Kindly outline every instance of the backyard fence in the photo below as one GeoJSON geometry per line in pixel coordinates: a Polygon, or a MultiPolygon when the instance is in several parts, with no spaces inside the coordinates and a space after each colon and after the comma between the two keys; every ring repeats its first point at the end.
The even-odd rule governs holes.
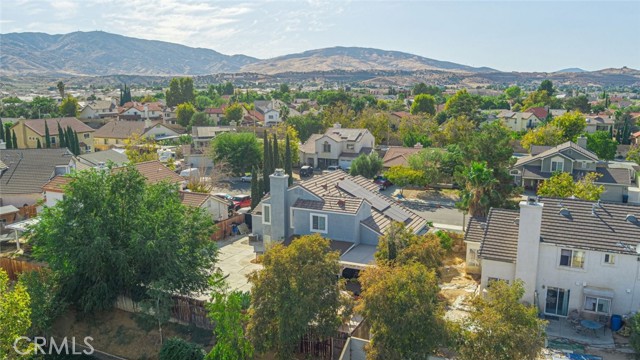
{"type": "Polygon", "coordinates": [[[216,241],[224,239],[228,236],[232,235],[232,226],[234,223],[238,225],[245,223],[245,214],[238,214],[233,216],[226,220],[221,221],[216,224],[216,231],[212,234],[211,239],[216,241]]]}
{"type": "Polygon", "coordinates": [[[44,266],[41,264],[14,259],[6,258],[0,258],[0,266],[8,275],[11,280],[16,280],[21,273],[40,269],[44,266]]]}
{"type": "MultiPolygon", "coordinates": [[[[193,325],[200,328],[209,329],[213,329],[213,325],[207,316],[208,313],[205,305],[205,301],[190,298],[176,295],[172,297],[173,304],[170,309],[170,320],[176,322],[189,325],[193,325]]],[[[145,312],[139,303],[126,296],[119,296],[114,306],[118,309],[132,313],[143,313],[145,312]]]]}

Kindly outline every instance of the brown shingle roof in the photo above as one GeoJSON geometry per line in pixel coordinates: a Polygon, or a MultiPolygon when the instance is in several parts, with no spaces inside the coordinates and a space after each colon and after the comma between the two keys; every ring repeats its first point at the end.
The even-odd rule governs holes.
{"type": "Polygon", "coordinates": [[[66,117],[64,118],[34,119],[23,120],[25,125],[41,136],[45,136],[45,121],[49,130],[49,134],[53,136],[58,135],[58,125],[59,123],[63,130],[70,126],[76,133],[94,132],[95,130],[74,117],[66,117]]]}
{"type": "Polygon", "coordinates": [[[56,192],[60,192],[60,193],[64,192],[64,186],[65,186],[70,183],[73,179],[71,177],[58,175],[54,177],[50,180],[44,185],[42,186],[42,190],[45,191],[56,192]]]}
{"type": "Polygon", "coordinates": [[[203,205],[211,196],[210,194],[181,191],[179,192],[182,204],[192,207],[199,207],[203,205]]]}
{"type": "MultiPolygon", "coordinates": [[[[146,130],[145,123],[144,121],[113,120],[107,123],[98,129],[94,134],[94,138],[102,138],[125,139],[129,138],[133,134],[143,135],[146,130]]],[[[159,123],[157,121],[152,123],[152,127],[159,123]]]]}
{"type": "Polygon", "coordinates": [[[408,159],[411,155],[415,154],[421,150],[422,148],[391,146],[393,147],[389,147],[382,160],[383,162],[383,166],[387,168],[394,166],[408,166],[408,159]]]}
{"type": "Polygon", "coordinates": [[[489,212],[482,242],[479,253],[480,257],[485,259],[508,262],[515,262],[517,255],[518,231],[519,227],[515,220],[519,217],[519,212],[515,210],[500,209],[492,208],[489,212]]]}
{"type": "Polygon", "coordinates": [[[160,161],[155,160],[151,161],[144,162],[138,163],[133,165],[147,180],[148,184],[154,184],[163,181],[167,181],[171,183],[180,183],[184,181],[184,179],[161,163],[160,161]]]}
{"type": "Polygon", "coordinates": [[[324,196],[322,201],[297,199],[293,206],[294,207],[315,210],[319,210],[335,212],[341,212],[355,214],[363,203],[364,199],[354,198],[349,198],[330,196],[324,196]]]}

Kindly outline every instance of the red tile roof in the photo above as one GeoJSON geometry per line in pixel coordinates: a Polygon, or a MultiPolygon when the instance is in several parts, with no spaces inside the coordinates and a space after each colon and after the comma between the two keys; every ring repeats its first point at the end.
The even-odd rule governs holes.
{"type": "Polygon", "coordinates": [[[60,193],[64,192],[64,186],[68,185],[73,179],[73,178],[66,176],[61,176],[59,175],[54,177],[42,186],[42,190],[45,191],[56,192],[60,192],[60,193]]]}
{"type": "Polygon", "coordinates": [[[534,114],[538,119],[542,120],[546,119],[548,115],[548,111],[546,108],[542,107],[533,107],[535,108],[530,108],[525,112],[529,112],[534,114]]]}

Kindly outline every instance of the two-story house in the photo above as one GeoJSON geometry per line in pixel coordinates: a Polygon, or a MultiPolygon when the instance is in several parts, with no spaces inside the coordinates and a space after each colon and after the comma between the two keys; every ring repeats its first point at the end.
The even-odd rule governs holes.
{"type": "Polygon", "coordinates": [[[307,165],[324,169],[332,165],[346,169],[350,167],[353,160],[362,154],[370,154],[373,150],[375,146],[375,137],[366,129],[351,129],[341,128],[340,124],[334,124],[334,127],[330,128],[323,134],[314,134],[299,148],[301,162],[307,165]]]}
{"type": "Polygon", "coordinates": [[[515,112],[507,110],[501,110],[496,116],[496,120],[502,122],[505,126],[513,131],[518,132],[525,131],[533,128],[539,125],[541,121],[534,113],[530,112],[515,112]]]}
{"type": "Polygon", "coordinates": [[[271,101],[254,101],[255,110],[261,114],[264,120],[264,126],[271,126],[276,125],[282,121],[280,117],[280,111],[276,109],[275,104],[271,101]]]}
{"type": "Polygon", "coordinates": [[[607,162],[599,160],[596,154],[586,149],[587,138],[579,137],[578,144],[571,142],[566,142],[555,147],[545,146],[533,146],[530,155],[518,159],[510,172],[516,184],[527,189],[537,190],[542,181],[549,179],[556,172],[566,172],[572,174],[577,181],[589,172],[596,172],[601,175],[596,183],[604,186],[605,190],[600,199],[607,201],[624,202],[628,195],[628,189],[632,183],[632,173],[627,169],[610,167],[607,162]]]}
{"type": "Polygon", "coordinates": [[[604,131],[611,132],[613,128],[614,124],[614,119],[609,116],[605,115],[597,115],[595,116],[586,116],[585,120],[586,124],[585,131],[588,133],[593,133],[597,131],[604,131]]]}
{"type": "Polygon", "coordinates": [[[193,145],[194,149],[199,149],[208,148],[212,140],[217,136],[223,133],[228,132],[236,132],[235,128],[231,126],[193,126],[192,129],[192,133],[193,145]]]}
{"type": "Polygon", "coordinates": [[[97,100],[88,102],[79,112],[78,119],[98,119],[106,117],[113,117],[117,116],[117,108],[115,104],[111,101],[107,100],[97,100]]]}
{"type": "Polygon", "coordinates": [[[252,232],[261,237],[266,245],[272,242],[283,242],[287,245],[294,236],[316,234],[331,239],[333,248],[341,252],[341,261],[344,267],[359,269],[372,263],[379,237],[384,234],[394,221],[404,223],[407,228],[418,234],[426,232],[428,221],[379,192],[377,185],[370,180],[360,176],[353,177],[339,170],[319,176],[288,186],[288,175],[281,169],[277,169],[270,177],[270,192],[252,212],[252,232]]]}
{"type": "Polygon", "coordinates": [[[511,283],[516,279],[524,281],[525,293],[523,300],[538,307],[541,313],[556,316],[566,316],[572,310],[598,315],[627,314],[640,308],[640,205],[620,204],[569,199],[546,198],[538,200],[531,198],[520,203],[520,210],[491,209],[485,222],[470,222],[466,239],[467,247],[475,251],[468,251],[467,261],[479,264],[481,271],[481,287],[485,288],[496,280],[504,280],[511,283]]]}
{"type": "Polygon", "coordinates": [[[85,153],[93,151],[93,139],[95,130],[76,118],[72,117],[66,117],[64,118],[32,119],[20,119],[16,124],[12,126],[11,131],[15,132],[18,148],[23,149],[36,149],[39,141],[41,147],[45,149],[47,127],[49,133],[51,148],[59,148],[60,144],[60,140],[59,127],[64,131],[69,127],[76,133],[77,133],[81,152],[85,153]]]}
{"type": "Polygon", "coordinates": [[[143,104],[136,102],[128,102],[118,109],[118,118],[121,120],[139,120],[150,119],[159,120],[163,118],[163,105],[158,102],[152,102],[143,104]]]}

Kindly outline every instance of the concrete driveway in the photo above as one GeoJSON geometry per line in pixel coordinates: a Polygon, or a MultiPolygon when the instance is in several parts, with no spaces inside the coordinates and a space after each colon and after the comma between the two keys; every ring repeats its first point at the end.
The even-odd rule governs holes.
{"type": "Polygon", "coordinates": [[[251,287],[246,276],[256,270],[262,269],[261,265],[250,262],[256,258],[254,251],[254,247],[249,244],[248,236],[241,236],[228,239],[224,241],[218,242],[219,250],[218,266],[227,277],[227,282],[231,290],[250,291],[251,287]]]}

